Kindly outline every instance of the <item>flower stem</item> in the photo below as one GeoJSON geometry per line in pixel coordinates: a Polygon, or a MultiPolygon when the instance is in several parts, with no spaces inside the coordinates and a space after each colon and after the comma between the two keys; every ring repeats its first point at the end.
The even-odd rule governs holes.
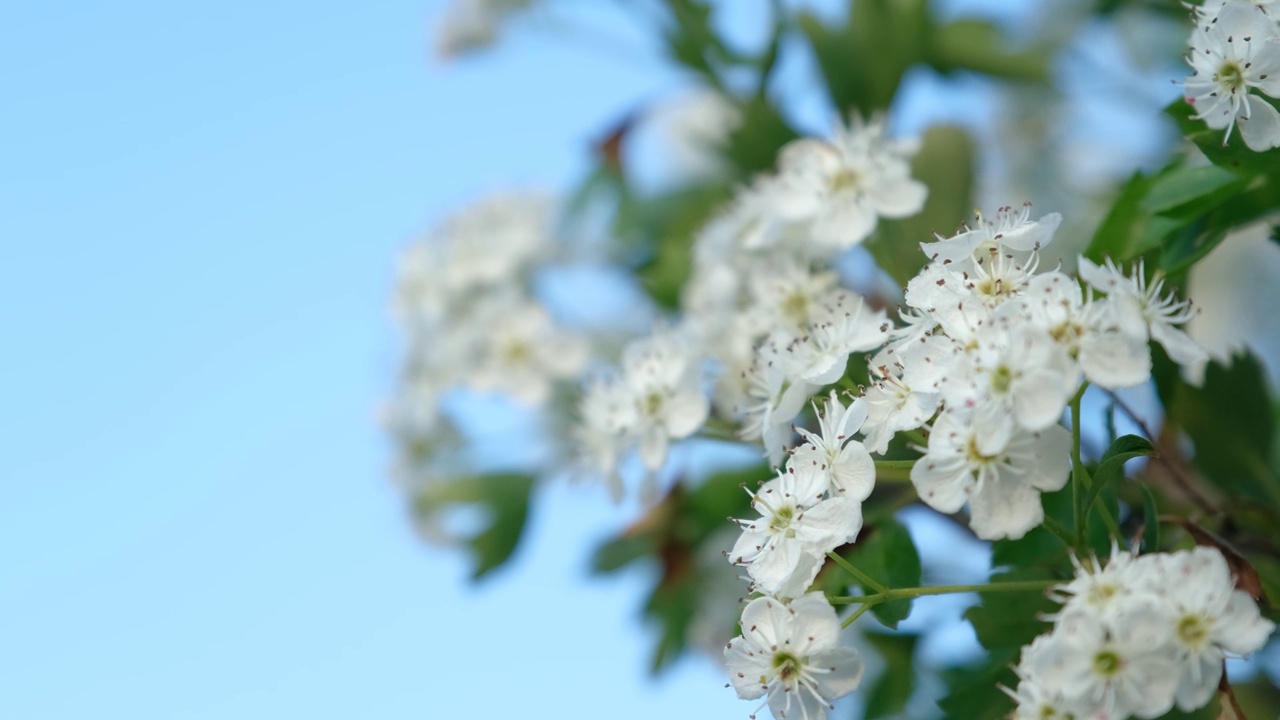
{"type": "Polygon", "coordinates": [[[1088,477],[1082,462],[1080,449],[1081,443],[1081,401],[1089,383],[1084,381],[1070,403],[1072,443],[1071,456],[1072,472],[1071,476],[1075,541],[1074,546],[1082,553],[1086,550],[1085,535],[1086,515],[1087,509],[1084,504],[1088,488],[1088,477]]]}
{"type": "Polygon", "coordinates": [[[1069,548],[1073,547],[1074,541],[1071,532],[1060,523],[1050,517],[1045,517],[1043,523],[1044,527],[1056,536],[1069,548]]]}
{"type": "Polygon", "coordinates": [[[828,551],[826,554],[841,567],[852,575],[857,579],[865,586],[879,593],[890,592],[888,588],[856,568],[844,558],[840,556],[833,551],[828,551]]]}
{"type": "Polygon", "coordinates": [[[876,460],[875,465],[877,482],[897,482],[908,481],[910,477],[910,470],[918,460],[876,460]]]}
{"type": "Polygon", "coordinates": [[[875,594],[859,596],[839,596],[827,598],[832,605],[854,604],[861,603],[863,607],[843,622],[841,627],[846,627],[869,608],[883,602],[926,596],[973,592],[1002,592],[1041,591],[1059,582],[1055,580],[1029,580],[973,585],[958,585],[900,588],[879,590],[875,594]]]}

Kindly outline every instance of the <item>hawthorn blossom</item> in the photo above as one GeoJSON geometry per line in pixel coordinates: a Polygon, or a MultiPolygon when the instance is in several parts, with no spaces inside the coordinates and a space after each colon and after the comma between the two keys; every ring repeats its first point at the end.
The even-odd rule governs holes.
{"type": "Polygon", "coordinates": [[[787,359],[774,342],[766,342],[758,349],[755,361],[742,375],[743,385],[743,397],[740,409],[743,417],[740,435],[744,440],[761,440],[771,465],[776,466],[781,462],[785,446],[792,436],[791,423],[814,391],[821,387],[790,374],[787,359]]]}
{"type": "Polygon", "coordinates": [[[1022,252],[1036,251],[1050,243],[1062,219],[1060,213],[1049,213],[1034,221],[1030,220],[1030,203],[1025,203],[1017,213],[1009,205],[998,209],[992,219],[975,210],[975,227],[965,225],[960,232],[948,239],[935,234],[937,242],[919,244],[931,261],[946,264],[963,264],[967,261],[972,261],[975,255],[984,256],[993,248],[1001,247],[1022,252]]]}
{"type": "Polygon", "coordinates": [[[1183,81],[1185,100],[1198,111],[1194,117],[1205,121],[1210,129],[1225,129],[1223,144],[1228,142],[1233,126],[1238,125],[1246,146],[1255,151],[1263,151],[1280,146],[1280,112],[1263,99],[1249,92],[1252,87],[1271,97],[1280,97],[1280,45],[1275,22],[1265,10],[1250,1],[1234,0],[1225,3],[1217,14],[1211,17],[1201,17],[1189,41],[1188,61],[1194,73],[1183,81]]]}
{"type": "Polygon", "coordinates": [[[1054,622],[1054,627],[1025,648],[1017,670],[1021,683],[1011,695],[1019,705],[1015,718],[1067,718],[1105,720],[1128,717],[1150,718],[1162,715],[1175,707],[1190,712],[1207,705],[1219,685],[1225,657],[1251,653],[1264,646],[1276,625],[1261,617],[1256,601],[1236,586],[1225,558],[1217,548],[1203,546],[1184,551],[1139,555],[1114,547],[1105,566],[1096,557],[1074,561],[1076,577],[1051,591],[1049,596],[1063,605],[1059,612],[1044,618],[1054,622]]]}
{"type": "Polygon", "coordinates": [[[987,452],[981,451],[978,429],[957,410],[948,410],[939,415],[929,436],[927,452],[911,469],[910,478],[923,502],[942,513],[956,513],[967,503],[970,508],[970,526],[980,539],[1019,538],[1044,520],[1040,494],[1065,487],[1070,468],[1069,452],[1072,435],[1063,427],[1056,424],[1036,433],[1018,428],[999,451],[987,452]]]}
{"type": "Polygon", "coordinates": [[[1022,299],[1021,310],[1030,322],[1058,343],[1079,365],[1081,371],[1091,383],[1110,389],[1140,384],[1150,378],[1151,356],[1145,337],[1136,337],[1121,331],[1109,299],[1086,299],[1077,281],[1056,270],[1032,278],[1022,299]]]}
{"type": "Polygon", "coordinates": [[[779,152],[777,177],[778,211],[786,220],[809,223],[809,236],[816,245],[835,250],[846,249],[862,242],[873,232],[879,217],[902,218],[917,214],[923,207],[928,187],[910,177],[909,159],[916,151],[915,144],[891,140],[886,135],[882,119],[864,123],[855,113],[848,127],[837,127],[831,142],[814,139],[794,140],[779,152]]]}
{"type": "Polygon", "coordinates": [[[674,331],[661,331],[649,337],[631,343],[623,351],[621,381],[629,392],[634,411],[631,425],[625,429],[638,442],[640,458],[649,470],[658,470],[666,459],[669,440],[687,437],[703,425],[709,413],[709,402],[702,390],[698,359],[674,331]]]}
{"type": "Polygon", "coordinates": [[[744,608],[740,625],[743,633],[725,645],[724,655],[733,687],[740,699],[756,699],[767,695],[765,702],[777,720],[825,720],[834,700],[857,689],[864,671],[864,664],[857,650],[839,643],[840,625],[835,611],[821,593],[815,592],[799,597],[787,604],[773,597],[764,596],[754,599],[744,608]]]}
{"type": "Polygon", "coordinates": [[[862,527],[861,504],[850,497],[838,494],[828,497],[829,480],[825,468],[802,462],[797,464],[792,463],[752,495],[752,506],[761,516],[754,520],[737,520],[744,531],[728,555],[732,563],[746,567],[756,589],[780,597],[796,597],[808,589],[824,560],[825,553],[854,540],[862,527]]]}
{"type": "Polygon", "coordinates": [[[1032,672],[1042,686],[1067,698],[1079,698],[1101,709],[1106,717],[1123,718],[1133,714],[1140,718],[1155,718],[1172,709],[1178,676],[1175,660],[1165,649],[1171,634],[1157,599],[1144,596],[1120,599],[1110,613],[1098,614],[1079,608],[1065,609],[1045,647],[1035,658],[1032,672]]]}
{"type": "Polygon", "coordinates": [[[1161,594],[1169,611],[1172,645],[1175,650],[1181,670],[1175,700],[1179,708],[1188,711],[1204,706],[1217,689],[1227,653],[1243,655],[1261,648],[1274,629],[1274,624],[1261,617],[1256,602],[1244,592],[1234,588],[1229,568],[1221,552],[1211,547],[1197,547],[1189,551],[1160,556],[1161,594]]]}
{"type": "Polygon", "coordinates": [[[833,389],[820,412],[815,405],[815,411],[819,419],[820,431],[816,433],[798,427],[797,432],[807,441],[794,450],[788,463],[790,467],[807,464],[824,469],[829,478],[832,490],[860,502],[869,497],[875,481],[875,465],[870,455],[862,443],[852,439],[852,435],[860,430],[867,416],[867,404],[862,398],[855,398],[845,407],[833,389]]]}
{"type": "Polygon", "coordinates": [[[1132,277],[1126,277],[1109,258],[1100,267],[1082,256],[1079,260],[1079,276],[1095,289],[1107,293],[1113,309],[1116,323],[1120,330],[1136,340],[1146,341],[1150,338],[1161,344],[1174,362],[1186,366],[1194,366],[1207,360],[1207,352],[1184,332],[1175,326],[1184,324],[1195,315],[1189,301],[1179,301],[1172,293],[1161,298],[1164,280],[1159,272],[1148,285],[1141,261],[1135,266],[1132,277]]]}

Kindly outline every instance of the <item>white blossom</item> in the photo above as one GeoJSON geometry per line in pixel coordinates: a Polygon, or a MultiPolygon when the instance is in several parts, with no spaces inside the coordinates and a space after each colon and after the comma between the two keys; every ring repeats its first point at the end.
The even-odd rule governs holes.
{"type": "Polygon", "coordinates": [[[1101,267],[1080,256],[1079,263],[1079,275],[1095,289],[1107,293],[1112,305],[1117,326],[1130,337],[1144,342],[1149,338],[1161,344],[1174,362],[1186,366],[1193,366],[1205,362],[1208,353],[1176,325],[1183,325],[1195,315],[1188,301],[1179,301],[1172,293],[1161,298],[1164,280],[1159,272],[1148,285],[1141,261],[1136,265],[1132,277],[1125,277],[1109,258],[1101,267]]]}
{"type": "Polygon", "coordinates": [[[864,671],[864,663],[855,649],[839,644],[840,627],[835,611],[821,593],[811,593],[787,603],[768,596],[758,597],[744,607],[741,622],[742,634],[726,644],[725,659],[732,684],[740,699],[757,699],[767,695],[766,702],[777,720],[825,720],[832,701],[857,689],[864,671]]]}
{"type": "Polygon", "coordinates": [[[1019,429],[1013,433],[1004,447],[994,452],[981,452],[977,429],[956,410],[948,410],[939,415],[930,433],[927,453],[912,466],[910,477],[922,501],[940,512],[956,513],[968,502],[970,509],[970,526],[980,539],[1019,538],[1044,520],[1039,493],[1059,490],[1065,485],[1070,468],[1069,451],[1072,436],[1063,426],[1053,425],[1037,433],[1019,429]]]}
{"type": "Polygon", "coordinates": [[[732,563],[746,567],[755,587],[762,592],[781,597],[796,597],[808,589],[824,560],[825,553],[856,538],[862,524],[860,502],[840,494],[828,496],[829,480],[824,468],[803,462],[791,464],[752,495],[752,506],[761,516],[756,520],[738,520],[744,532],[728,555],[732,563]]]}
{"type": "Polygon", "coordinates": [[[871,493],[875,480],[875,464],[863,444],[853,439],[852,435],[860,430],[867,416],[867,404],[862,398],[855,398],[846,407],[833,389],[825,402],[822,410],[815,410],[819,420],[820,429],[818,434],[802,428],[796,430],[807,441],[794,450],[788,464],[791,468],[806,464],[825,469],[834,492],[842,493],[859,502],[865,500],[871,493]]]}
{"type": "Polygon", "coordinates": [[[1263,99],[1249,92],[1252,88],[1272,97],[1280,97],[1280,45],[1274,20],[1259,5],[1243,0],[1225,2],[1217,14],[1211,17],[1201,17],[1189,41],[1188,61],[1194,73],[1183,81],[1186,101],[1196,108],[1196,118],[1204,120],[1210,129],[1225,129],[1223,144],[1227,143],[1233,127],[1238,124],[1246,145],[1252,150],[1263,151],[1280,146],[1280,113],[1263,99]]]}
{"type": "Polygon", "coordinates": [[[849,127],[837,127],[832,140],[802,139],[791,142],[780,151],[778,161],[779,213],[788,220],[808,223],[811,240],[820,246],[837,250],[849,248],[862,242],[872,233],[880,217],[901,218],[913,215],[920,211],[927,195],[926,186],[910,177],[909,158],[916,152],[914,144],[895,141],[886,137],[883,121],[875,120],[865,124],[854,114],[849,127]]]}

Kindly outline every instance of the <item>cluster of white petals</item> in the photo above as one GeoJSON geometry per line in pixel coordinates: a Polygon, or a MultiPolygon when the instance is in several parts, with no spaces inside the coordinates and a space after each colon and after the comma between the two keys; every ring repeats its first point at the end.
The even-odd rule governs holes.
{"type": "Polygon", "coordinates": [[[594,473],[605,477],[616,500],[621,497],[622,487],[616,466],[624,454],[635,447],[651,481],[666,460],[671,440],[688,437],[702,427],[708,417],[710,405],[702,386],[702,375],[697,347],[679,330],[661,329],[646,337],[632,341],[624,348],[620,365],[615,375],[597,380],[588,387],[581,401],[581,422],[576,431],[579,451],[594,473]]]}
{"type": "Polygon", "coordinates": [[[761,517],[750,520],[738,520],[743,532],[728,556],[732,563],[746,567],[754,590],[780,598],[795,598],[806,592],[825,560],[826,553],[855,539],[862,526],[861,502],[869,495],[874,483],[875,465],[862,445],[851,437],[866,417],[865,403],[857,398],[846,407],[833,391],[821,413],[822,427],[820,433],[805,432],[806,442],[789,457],[786,468],[752,494],[752,506],[761,517]]]}
{"type": "Polygon", "coordinates": [[[429,441],[440,428],[440,400],[454,387],[464,387],[478,392],[499,393],[531,408],[547,404],[556,383],[570,381],[584,368],[589,356],[586,339],[557,325],[550,312],[530,291],[533,272],[553,254],[552,229],[556,205],[550,198],[537,194],[498,194],[485,199],[448,219],[430,235],[408,247],[400,260],[394,308],[406,339],[406,355],[398,389],[385,415],[392,432],[408,447],[429,441]]]}
{"type": "Polygon", "coordinates": [[[713,398],[719,413],[743,424],[745,439],[762,441],[774,466],[781,462],[783,448],[792,436],[791,424],[812,393],[843,375],[850,354],[868,351],[883,344],[884,312],[866,307],[862,298],[840,286],[832,265],[839,254],[867,239],[881,217],[907,217],[922,209],[926,187],[910,177],[910,160],[916,144],[887,137],[882,119],[864,122],[855,115],[848,127],[837,127],[832,140],[800,139],[780,151],[776,172],[756,178],[752,184],[739,190],[730,207],[709,223],[696,238],[691,276],[686,284],[682,303],[686,321],[705,352],[721,370],[713,398]]]}
{"type": "Polygon", "coordinates": [[[437,30],[437,51],[441,57],[448,58],[487,47],[497,39],[503,23],[509,15],[530,5],[533,0],[454,0],[445,11],[437,30]]]}
{"type": "Polygon", "coordinates": [[[1104,567],[1095,560],[1077,564],[1077,577],[1053,591],[1056,599],[1064,605],[1054,616],[1054,628],[1025,648],[1016,671],[1021,681],[1016,690],[1008,691],[1018,704],[1014,719],[1035,719],[1120,720],[1127,717],[1156,718],[1176,707],[1189,712],[1207,705],[1218,688],[1226,656],[1244,656],[1261,648],[1276,626],[1261,616],[1255,599],[1236,586],[1226,559],[1216,548],[1201,546],[1190,550],[1137,556],[1117,549],[1104,567]]]}
{"type": "Polygon", "coordinates": [[[1194,73],[1183,81],[1185,100],[1196,108],[1196,118],[1204,120],[1210,129],[1225,129],[1224,146],[1228,140],[1234,127],[1238,126],[1246,145],[1252,150],[1263,151],[1280,146],[1280,112],[1251,89],[1274,98],[1280,98],[1280,19],[1268,3],[1245,0],[1229,0],[1225,2],[1206,3],[1196,14],[1197,25],[1190,38],[1187,59],[1194,73]]]}
{"type": "Polygon", "coordinates": [[[832,700],[856,689],[862,673],[862,662],[856,651],[838,645],[839,626],[835,611],[820,592],[807,592],[831,550],[854,541],[863,526],[861,505],[874,486],[875,468],[869,452],[853,437],[868,415],[864,400],[853,398],[847,405],[833,390],[818,411],[820,429],[816,432],[801,430],[806,442],[791,453],[784,470],[752,494],[752,506],[759,518],[737,521],[743,531],[727,557],[733,564],[746,567],[754,592],[764,593],[746,606],[740,623],[743,635],[729,643],[724,656],[740,698],[754,699],[768,693],[767,702],[775,717],[823,720],[832,700]]]}
{"type": "Polygon", "coordinates": [[[871,360],[871,385],[863,391],[869,413],[862,430],[868,450],[882,454],[898,432],[918,430],[929,433],[924,454],[909,474],[922,501],[941,512],[954,513],[968,505],[971,529],[982,539],[1018,538],[1043,521],[1040,494],[1063,488],[1069,475],[1070,434],[1061,424],[1065,410],[1084,380],[1108,389],[1144,383],[1151,373],[1150,339],[1162,343],[1174,361],[1191,366],[1205,361],[1204,351],[1177,327],[1193,315],[1189,304],[1164,295],[1160,277],[1148,282],[1140,265],[1127,277],[1109,261],[1102,267],[1080,258],[1080,275],[1089,287],[1057,269],[1043,270],[1038,255],[1051,240],[1061,218],[1056,213],[1032,220],[1028,206],[1020,209],[1002,208],[992,218],[978,214],[974,224],[952,237],[921,245],[931,261],[907,284],[901,327],[887,329],[887,343],[871,360]]]}
{"type": "Polygon", "coordinates": [[[815,592],[787,601],[767,596],[758,597],[746,605],[741,621],[742,635],[728,642],[724,653],[732,684],[741,699],[764,698],[774,716],[780,720],[825,720],[832,700],[852,692],[859,685],[865,665],[856,649],[839,644],[840,625],[834,609],[821,593],[815,592]]]}

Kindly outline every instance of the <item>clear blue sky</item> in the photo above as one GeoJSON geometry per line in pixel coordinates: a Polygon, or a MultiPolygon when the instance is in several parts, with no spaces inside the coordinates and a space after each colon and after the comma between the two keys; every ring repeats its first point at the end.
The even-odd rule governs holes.
{"type": "Polygon", "coordinates": [[[639,575],[620,581],[585,581],[588,546],[629,518],[597,493],[552,489],[517,566],[479,588],[467,587],[463,557],[421,545],[405,520],[401,499],[384,476],[389,454],[374,417],[398,361],[387,301],[397,250],[447,211],[494,187],[563,186],[583,168],[586,141],[638,99],[679,87],[642,48],[629,64],[526,32],[491,57],[442,66],[429,48],[438,1],[201,3],[120,0],[116,2],[8,5],[0,14],[0,322],[5,335],[0,392],[0,717],[20,719],[321,718],[506,718],[553,712],[567,718],[744,717],[748,711],[709,664],[690,663],[656,685],[644,677],[648,639],[637,622],[639,575]]]}
{"type": "MultiPolygon", "coordinates": [[[[559,717],[622,720],[661,717],[743,718],[755,705],[738,701],[710,663],[689,661],[655,684],[644,677],[649,639],[638,624],[640,574],[606,582],[584,578],[590,545],[629,519],[633,508],[610,506],[602,493],[556,486],[546,494],[517,564],[477,589],[467,585],[464,558],[420,544],[406,522],[400,497],[384,475],[389,453],[374,417],[397,363],[395,333],[387,308],[396,253],[444,213],[495,187],[564,187],[584,169],[586,142],[638,101],[675,92],[682,82],[663,68],[626,27],[601,19],[610,39],[591,47],[524,31],[491,56],[445,66],[429,48],[439,1],[215,3],[122,0],[76,4],[32,3],[0,11],[0,326],[0,718],[28,719],[331,718],[559,717]]],[[[745,28],[761,3],[735,5],[745,28]]],[[[809,118],[825,126],[825,107],[811,106],[809,118]]]]}

